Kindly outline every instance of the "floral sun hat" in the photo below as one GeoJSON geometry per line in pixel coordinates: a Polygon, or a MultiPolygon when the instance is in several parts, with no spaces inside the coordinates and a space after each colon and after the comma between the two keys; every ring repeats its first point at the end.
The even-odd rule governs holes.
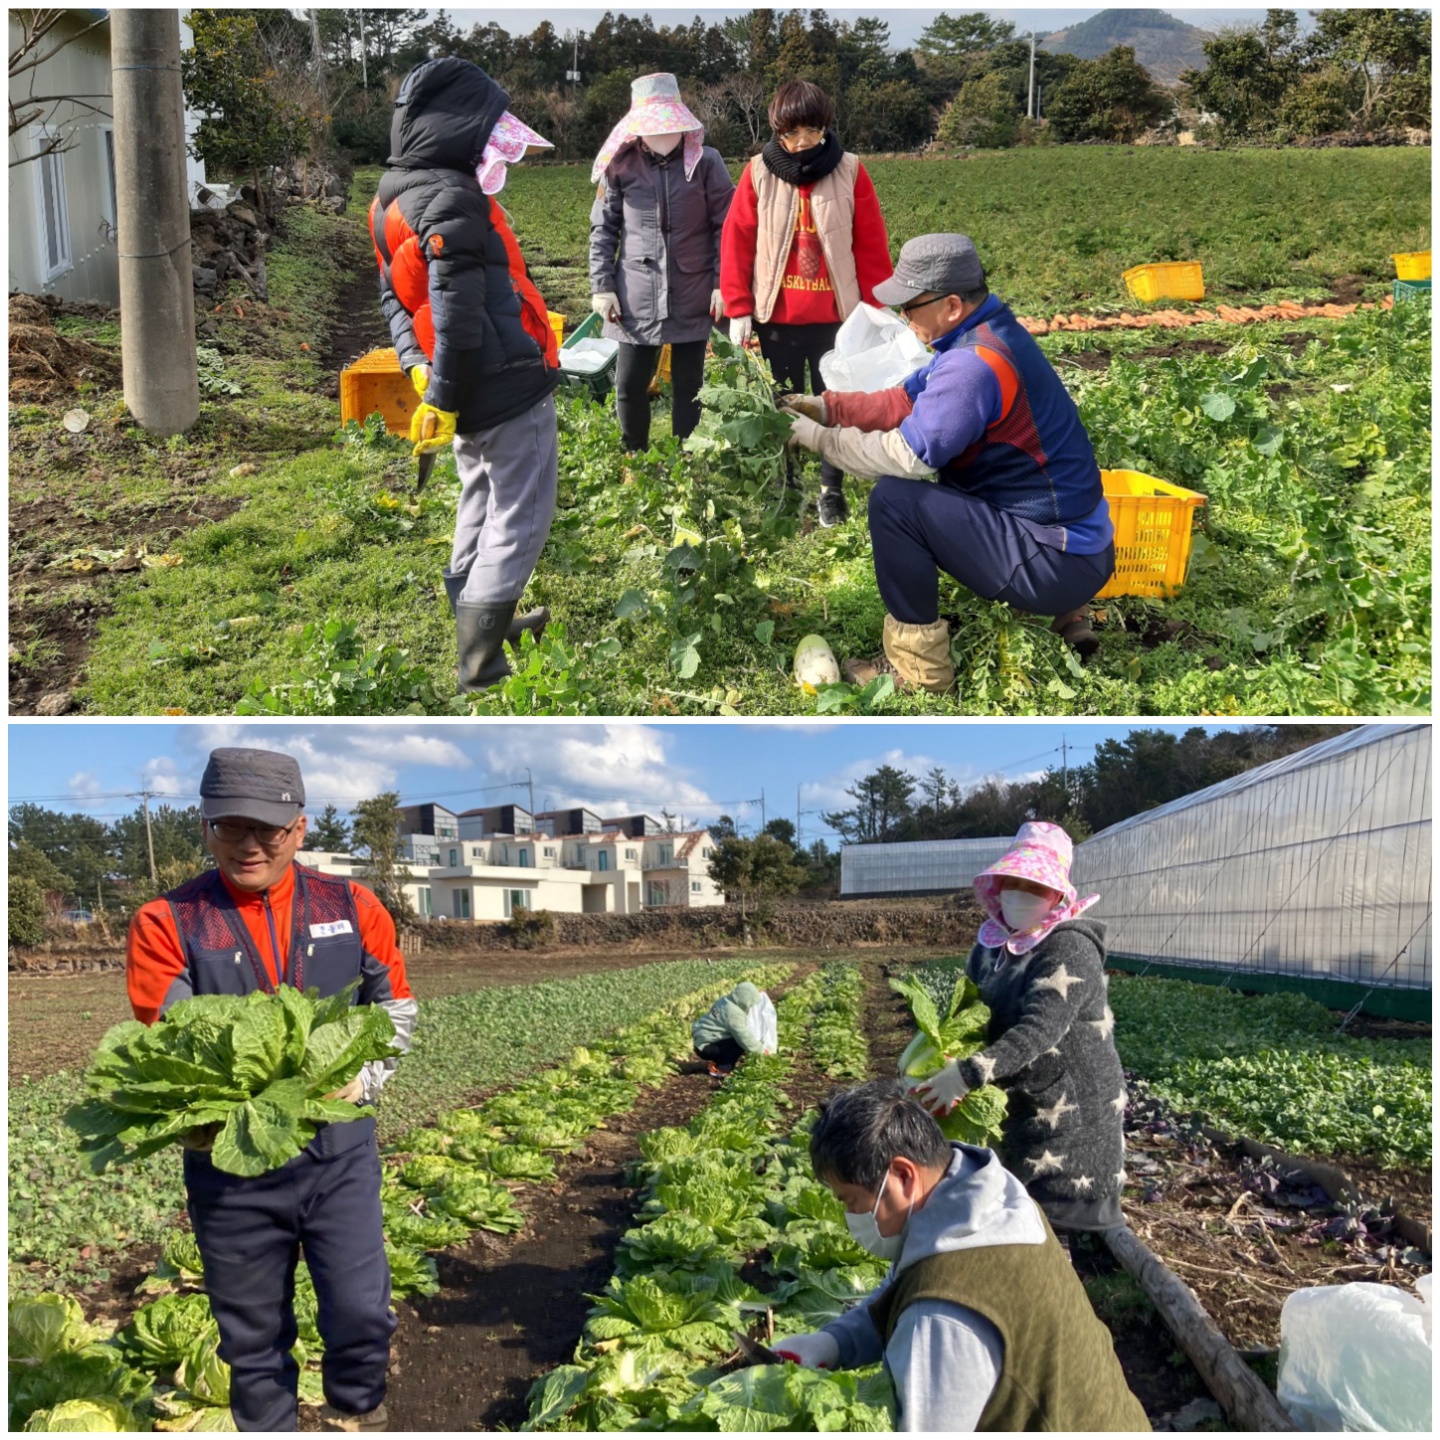
{"type": "Polygon", "coordinates": [[[977,941],[987,947],[1003,946],[1012,954],[1021,955],[1036,947],[1055,926],[1084,912],[1100,899],[1098,893],[1079,899],[1069,877],[1074,845],[1063,827],[1047,822],[1028,822],[1022,825],[1010,850],[974,879],[974,890],[989,918],[981,926],[977,941]],[[1061,898],[1052,910],[1032,929],[1015,933],[1004,921],[1000,903],[1001,884],[1006,877],[1020,878],[1058,892],[1061,898]]]}
{"type": "Polygon", "coordinates": [[[508,175],[508,165],[519,161],[533,148],[553,148],[553,145],[523,123],[509,111],[505,111],[495,124],[475,172],[484,194],[494,195],[504,188],[508,175]]]}
{"type": "Polygon", "coordinates": [[[700,158],[703,145],[703,125],[683,103],[674,74],[658,73],[634,79],[631,86],[632,99],[631,108],[612,130],[597,155],[592,168],[591,183],[598,182],[613,158],[627,141],[643,135],[683,133],[684,172],[687,180],[691,178],[700,158]]]}

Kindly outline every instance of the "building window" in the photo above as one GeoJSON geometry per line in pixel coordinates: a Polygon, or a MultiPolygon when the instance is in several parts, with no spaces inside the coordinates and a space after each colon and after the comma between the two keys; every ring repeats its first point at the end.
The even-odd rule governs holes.
{"type": "Polygon", "coordinates": [[[602,849],[598,853],[598,858],[597,869],[603,872],[609,870],[608,855],[608,851],[602,849]]]}
{"type": "Polygon", "coordinates": [[[691,882],[691,893],[700,893],[702,890],[702,883],[696,879],[691,882]]]}
{"type": "Polygon", "coordinates": [[[522,848],[518,851],[518,864],[520,868],[528,868],[530,864],[529,852],[528,848],[522,848]]]}
{"type": "Polygon", "coordinates": [[[555,859],[555,849],[552,847],[544,847],[543,853],[545,858],[555,859]]]}
{"type": "Polygon", "coordinates": [[[702,858],[707,859],[711,858],[713,854],[713,851],[711,847],[702,847],[702,858]]]}
{"type": "Polygon", "coordinates": [[[577,865],[584,867],[587,863],[586,859],[587,853],[585,845],[578,845],[575,850],[575,856],[577,865]]]}
{"type": "Polygon", "coordinates": [[[650,906],[664,906],[667,902],[667,893],[664,885],[656,882],[649,882],[647,886],[647,895],[646,904],[650,906]]]}
{"type": "Polygon", "coordinates": [[[625,854],[626,861],[635,861],[637,858],[637,852],[633,849],[626,849],[625,854]]]}
{"type": "Polygon", "coordinates": [[[449,866],[453,868],[458,865],[458,852],[456,848],[449,849],[449,866]]]}
{"type": "Polygon", "coordinates": [[[418,913],[423,918],[431,918],[433,914],[432,892],[430,887],[418,887],[418,913]]]}
{"type": "Polygon", "coordinates": [[[507,889],[504,893],[504,910],[505,918],[512,918],[515,909],[520,908],[527,910],[532,909],[532,891],[528,889],[507,889]]]}
{"type": "MultiPolygon", "coordinates": [[[[43,155],[34,162],[41,261],[46,283],[72,268],[70,236],[65,186],[64,154],[57,150],[43,155]]],[[[31,132],[32,142],[38,152],[56,137],[55,133],[44,127],[34,127],[31,132]]]]}
{"type": "Polygon", "coordinates": [[[438,867],[441,863],[441,856],[438,850],[429,853],[428,860],[428,864],[438,867]]]}
{"type": "Polygon", "coordinates": [[[471,919],[471,896],[468,889],[456,889],[452,894],[452,908],[454,918],[465,920],[471,919]]]}
{"type": "Polygon", "coordinates": [[[673,846],[667,844],[659,846],[658,853],[658,863],[663,866],[671,864],[673,860],[673,846]]]}
{"type": "Polygon", "coordinates": [[[471,846],[471,855],[472,859],[483,861],[484,855],[483,848],[479,846],[471,846]]]}

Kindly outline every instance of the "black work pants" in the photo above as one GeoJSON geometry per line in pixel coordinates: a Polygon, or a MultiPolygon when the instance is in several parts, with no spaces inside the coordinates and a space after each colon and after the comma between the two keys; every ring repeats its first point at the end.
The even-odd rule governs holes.
{"type": "MultiPolygon", "coordinates": [[[[825,387],[819,368],[820,359],[834,347],[840,322],[813,324],[762,324],[756,327],[762,355],[769,364],[778,392],[822,394],[825,387]]],[[[822,459],[821,466],[821,487],[839,487],[843,479],[843,470],[822,459]]]]}
{"type": "Polygon", "coordinates": [[[733,1038],[727,1037],[698,1047],[696,1052],[701,1058],[723,1070],[733,1069],[745,1053],[743,1047],[733,1038]]]}
{"type": "MultiPolygon", "coordinates": [[[[648,389],[657,369],[662,347],[621,342],[617,360],[616,388],[618,416],[625,450],[631,453],[648,449],[651,413],[648,389]]],[[[671,344],[672,432],[680,440],[693,432],[700,418],[698,395],[703,379],[706,340],[671,344]]]]}
{"type": "Polygon", "coordinates": [[[321,1365],[325,1395],[332,1407],[349,1414],[366,1414],[384,1401],[394,1315],[390,1307],[390,1274],[383,1246],[379,1156],[372,1121],[368,1142],[321,1159],[309,1149],[284,1166],[252,1179],[219,1171],[204,1154],[186,1152],[185,1169],[188,1208],[203,1260],[205,1288],[220,1330],[219,1354],[231,1367],[231,1410],[240,1431],[294,1431],[297,1427],[298,1366],[290,1353],[298,1335],[293,1305],[297,1261],[303,1249],[318,1299],[318,1328],[325,1346],[321,1365]]]}

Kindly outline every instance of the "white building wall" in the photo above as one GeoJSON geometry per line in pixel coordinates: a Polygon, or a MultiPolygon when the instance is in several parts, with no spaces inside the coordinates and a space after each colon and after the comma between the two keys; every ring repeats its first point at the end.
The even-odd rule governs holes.
{"type": "Polygon", "coordinates": [[[1090,915],[1108,922],[1111,953],[1183,963],[1413,988],[1430,988],[1431,872],[1430,727],[1368,725],[1112,827],[1077,847],[1071,878],[1081,892],[1101,895],[1090,915]]]}
{"type": "Polygon", "coordinates": [[[955,892],[972,886],[975,877],[1007,851],[1013,843],[1013,836],[841,846],[841,897],[918,895],[955,892]]]}

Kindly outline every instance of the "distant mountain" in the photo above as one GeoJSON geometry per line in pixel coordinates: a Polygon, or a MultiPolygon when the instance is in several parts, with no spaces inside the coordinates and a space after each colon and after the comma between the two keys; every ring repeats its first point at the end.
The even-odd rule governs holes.
{"type": "Polygon", "coordinates": [[[1046,37],[1040,47],[1050,52],[1071,54],[1083,59],[1097,58],[1118,45],[1133,46],[1137,59],[1161,85],[1174,85],[1185,68],[1205,68],[1201,43],[1211,35],[1160,10],[1107,9],[1080,23],[1046,37]]]}

